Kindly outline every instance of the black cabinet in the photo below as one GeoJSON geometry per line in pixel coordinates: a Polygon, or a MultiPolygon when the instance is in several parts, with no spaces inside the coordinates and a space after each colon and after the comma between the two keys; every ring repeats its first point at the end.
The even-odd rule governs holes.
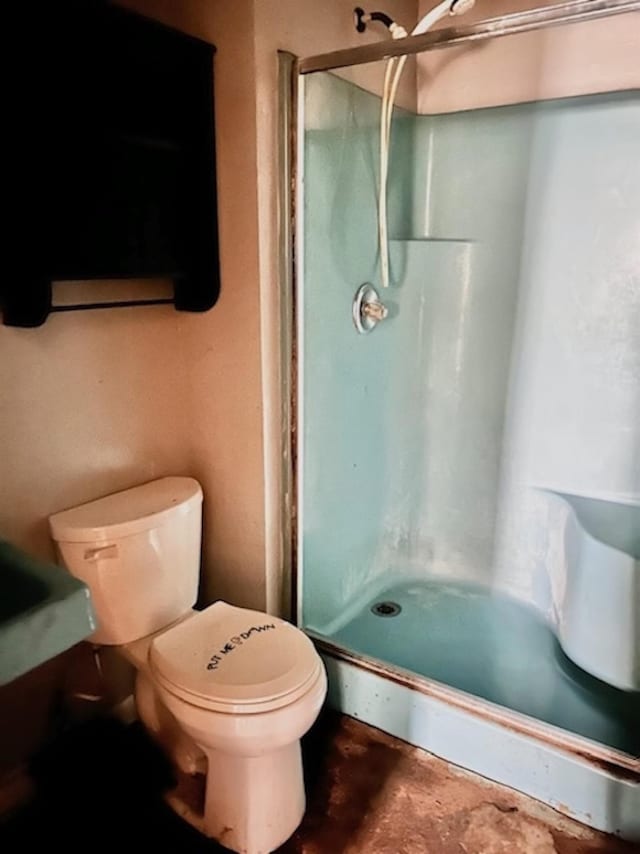
{"type": "Polygon", "coordinates": [[[52,281],[168,277],[174,281],[175,307],[185,311],[204,311],[212,307],[220,293],[214,139],[213,76],[213,46],[112,5],[82,0],[52,0],[16,5],[10,30],[23,41],[14,84],[10,84],[5,109],[11,130],[6,168],[11,225],[8,234],[9,273],[0,284],[3,320],[10,325],[35,326],[43,323],[51,310],[52,281]]]}

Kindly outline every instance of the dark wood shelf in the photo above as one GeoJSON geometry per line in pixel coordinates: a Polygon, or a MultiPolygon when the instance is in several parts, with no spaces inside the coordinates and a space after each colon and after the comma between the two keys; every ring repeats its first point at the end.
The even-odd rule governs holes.
{"type": "Polygon", "coordinates": [[[14,30],[30,33],[22,73],[24,84],[10,102],[8,125],[11,129],[9,210],[13,213],[9,247],[10,273],[0,285],[0,304],[5,325],[40,326],[50,313],[52,281],[161,276],[174,279],[175,305],[179,310],[206,311],[215,304],[220,291],[214,137],[213,46],[115,6],[83,0],[36,0],[35,4],[17,4],[11,15],[14,30]]]}

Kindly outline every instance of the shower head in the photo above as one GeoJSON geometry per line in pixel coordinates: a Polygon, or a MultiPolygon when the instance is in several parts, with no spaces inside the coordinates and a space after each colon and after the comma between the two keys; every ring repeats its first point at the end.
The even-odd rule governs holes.
{"type": "MultiPolygon", "coordinates": [[[[455,16],[464,14],[475,6],[476,0],[443,0],[422,18],[412,31],[410,35],[419,35],[426,32],[443,17],[447,15],[455,16]]],[[[364,32],[368,23],[377,22],[387,27],[395,38],[403,37],[407,35],[406,31],[390,18],[386,13],[380,12],[367,13],[360,7],[356,7],[353,11],[355,28],[360,33],[364,32]]]]}
{"type": "Polygon", "coordinates": [[[450,15],[459,15],[463,14],[472,9],[475,5],[476,0],[453,0],[449,12],[450,15]]]}
{"type": "MultiPolygon", "coordinates": [[[[400,80],[408,55],[390,56],[386,61],[381,106],[380,137],[380,173],[378,203],[378,241],[380,256],[380,270],[382,286],[386,288],[390,283],[389,246],[387,214],[387,186],[392,116],[394,103],[400,80]]],[[[422,18],[411,32],[411,36],[424,34],[435,24],[446,15],[461,15],[472,9],[476,0],[442,0],[422,18]]],[[[402,39],[408,35],[406,30],[384,13],[379,12],[367,13],[360,7],[355,7],[354,12],[354,22],[358,32],[364,32],[367,23],[377,21],[385,25],[394,39],[402,39]]]]}
{"type": "Polygon", "coordinates": [[[475,0],[443,0],[422,18],[414,28],[410,35],[420,35],[427,32],[434,24],[447,15],[455,16],[463,14],[471,10],[475,4],[475,0]]]}

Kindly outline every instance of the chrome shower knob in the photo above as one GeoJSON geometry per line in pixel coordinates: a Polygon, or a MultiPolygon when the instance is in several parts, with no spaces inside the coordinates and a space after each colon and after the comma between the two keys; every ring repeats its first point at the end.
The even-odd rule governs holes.
{"type": "Polygon", "coordinates": [[[360,334],[365,334],[371,331],[380,321],[385,319],[388,315],[388,308],[382,303],[376,290],[370,283],[365,283],[358,290],[355,295],[352,308],[353,323],[360,334]]]}

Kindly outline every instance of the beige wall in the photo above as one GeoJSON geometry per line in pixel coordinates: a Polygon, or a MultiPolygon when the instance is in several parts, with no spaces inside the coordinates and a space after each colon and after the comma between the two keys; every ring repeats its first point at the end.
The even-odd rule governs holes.
{"type": "Polygon", "coordinates": [[[52,556],[45,517],[55,510],[167,473],[188,473],[201,480],[205,494],[203,598],[222,596],[244,605],[265,606],[262,422],[256,193],[256,120],[251,94],[254,88],[251,3],[220,3],[216,10],[206,2],[156,3],[151,0],[136,4],[170,23],[222,46],[216,58],[216,81],[222,292],[218,305],[208,313],[190,316],[165,307],[112,310],[53,315],[39,330],[0,328],[0,440],[2,444],[0,518],[1,534],[35,554],[52,556]]]}
{"type": "MultiPolygon", "coordinates": [[[[0,535],[41,557],[53,556],[46,519],[51,512],[164,474],[187,473],[200,479],[206,496],[202,585],[202,600],[224,597],[235,603],[260,608],[265,606],[265,542],[257,221],[255,89],[252,4],[248,2],[221,3],[215,10],[212,2],[149,2],[137,6],[182,29],[220,45],[216,61],[216,96],[222,287],[219,303],[208,314],[185,314],[163,307],[112,310],[53,315],[40,329],[24,330],[0,326],[0,535]]],[[[44,736],[55,694],[68,682],[70,668],[77,670],[78,656],[66,656],[0,690],[3,726],[0,738],[0,755],[11,765],[28,755],[44,736]]]]}
{"type": "MultiPolygon", "coordinates": [[[[476,43],[460,47],[423,53],[417,58],[418,112],[427,114],[632,88],[640,86],[640,13],[629,13],[580,24],[573,24],[476,43]]],[[[439,26],[462,25],[473,21],[553,4],[558,0],[477,0],[475,8],[468,14],[456,19],[445,18],[439,26]]],[[[420,0],[420,10],[423,15],[434,4],[420,0]]]]}

